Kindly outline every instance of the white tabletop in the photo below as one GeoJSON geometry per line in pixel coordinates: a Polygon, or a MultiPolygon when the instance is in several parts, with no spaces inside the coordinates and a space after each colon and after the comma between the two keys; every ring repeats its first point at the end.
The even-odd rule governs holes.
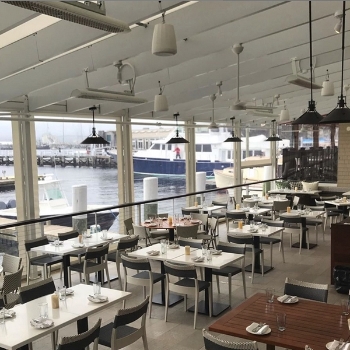
{"type": "Polygon", "coordinates": [[[298,210],[291,210],[291,212],[289,213],[285,212],[278,215],[281,217],[300,217],[298,216],[309,218],[318,218],[323,216],[326,212],[324,211],[312,211],[307,213],[304,211],[299,212],[298,210]]]}
{"type": "Polygon", "coordinates": [[[226,212],[229,213],[243,213],[261,215],[266,213],[270,211],[272,209],[266,208],[260,208],[256,209],[252,208],[247,209],[249,210],[241,209],[233,209],[229,211],[226,212]]]}
{"type": "Polygon", "coordinates": [[[76,248],[71,245],[77,242],[77,238],[67,240],[63,241],[61,245],[57,246],[50,244],[45,245],[36,247],[31,249],[31,251],[35,251],[45,253],[58,255],[62,256],[64,255],[68,255],[74,252],[75,253],[79,251],[85,251],[87,247],[92,247],[101,244],[109,242],[110,243],[120,240],[122,238],[127,236],[127,235],[115,233],[108,233],[107,236],[108,240],[101,239],[103,233],[99,232],[99,233],[92,234],[91,238],[86,238],[84,242],[85,246],[81,248],[76,248]]]}
{"type": "Polygon", "coordinates": [[[257,232],[250,232],[250,225],[244,225],[242,229],[229,227],[228,234],[246,235],[250,235],[262,237],[268,237],[284,230],[284,227],[279,227],[267,226],[266,231],[263,232],[260,228],[257,232]]]}
{"type": "MultiPolygon", "coordinates": [[[[151,246],[136,250],[127,254],[129,256],[141,258],[147,258],[149,259],[163,261],[178,257],[178,256],[186,254],[185,253],[185,249],[182,245],[177,249],[173,249],[167,248],[167,252],[164,254],[159,253],[161,254],[155,256],[151,255],[148,254],[148,252],[153,250],[157,250],[161,253],[161,244],[159,243],[151,246]]],[[[190,247],[191,251],[195,251],[197,249],[195,248],[191,248],[190,247]]]]}
{"type": "Polygon", "coordinates": [[[348,192],[345,192],[341,195],[346,196],[350,196],[350,191],[346,191],[348,192]]]}
{"type": "Polygon", "coordinates": [[[206,211],[211,212],[217,210],[226,208],[225,206],[215,205],[211,206],[207,206],[205,207],[199,206],[193,206],[184,208],[184,209],[189,210],[193,210],[206,211]]]}
{"type": "Polygon", "coordinates": [[[292,190],[287,189],[283,190],[271,190],[267,192],[270,194],[293,194],[298,195],[296,194],[312,195],[317,194],[321,192],[321,190],[309,191],[299,190],[295,191],[294,189],[292,190]]]}
{"type": "Polygon", "coordinates": [[[273,205],[275,201],[280,202],[285,202],[290,200],[286,198],[270,197],[268,199],[264,198],[260,198],[262,199],[258,202],[262,204],[273,205]]]}
{"type": "Polygon", "coordinates": [[[341,201],[337,201],[333,200],[334,201],[325,201],[325,203],[333,205],[338,207],[339,206],[350,206],[350,201],[348,200],[345,202],[344,203],[341,199],[341,201]]]}
{"type": "Polygon", "coordinates": [[[112,289],[101,288],[101,294],[108,296],[108,300],[104,303],[92,303],[87,299],[88,295],[93,293],[93,286],[82,284],[72,287],[75,295],[67,296],[66,302],[60,301],[60,309],[51,309],[51,294],[20,305],[16,305],[13,310],[16,312],[16,316],[12,318],[5,318],[5,325],[0,325],[0,347],[7,349],[16,349],[21,346],[47,335],[78,320],[109,307],[114,304],[125,299],[131,295],[131,293],[112,289]],[[54,321],[54,325],[46,329],[36,329],[30,325],[30,320],[39,317],[39,303],[48,302],[48,317],[54,321]]]}

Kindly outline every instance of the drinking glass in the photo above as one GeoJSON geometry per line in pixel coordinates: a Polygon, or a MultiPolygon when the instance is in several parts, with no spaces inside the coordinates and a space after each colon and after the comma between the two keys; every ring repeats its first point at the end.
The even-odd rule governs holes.
{"type": "Polygon", "coordinates": [[[93,288],[94,296],[99,296],[101,293],[101,282],[95,282],[97,283],[93,283],[93,288]]]}
{"type": "Polygon", "coordinates": [[[267,225],[266,224],[262,224],[261,226],[262,232],[265,232],[267,228],[267,225]]]}
{"type": "Polygon", "coordinates": [[[252,219],[250,222],[250,230],[253,230],[254,228],[254,222],[252,219]]]}
{"type": "Polygon", "coordinates": [[[210,249],[207,249],[206,256],[206,258],[208,262],[212,261],[212,254],[210,249]]]}
{"type": "Polygon", "coordinates": [[[274,289],[272,288],[267,288],[266,291],[266,301],[269,303],[273,303],[274,299],[274,289]]]}
{"type": "Polygon", "coordinates": [[[39,304],[40,312],[40,319],[42,320],[46,320],[48,317],[48,303],[41,303],[39,304]]]}
{"type": "Polygon", "coordinates": [[[0,324],[4,324],[5,322],[5,309],[6,311],[5,307],[1,308],[0,309],[0,324]]]}
{"type": "Polygon", "coordinates": [[[204,258],[207,254],[207,245],[206,244],[202,244],[202,255],[204,258]]]}
{"type": "Polygon", "coordinates": [[[277,327],[279,331],[284,331],[286,328],[286,314],[284,313],[277,313],[276,315],[277,327]]]}
{"type": "Polygon", "coordinates": [[[107,239],[107,231],[105,230],[103,231],[102,232],[102,237],[103,239],[107,239]]]}
{"type": "Polygon", "coordinates": [[[66,299],[66,286],[63,286],[60,290],[60,295],[59,293],[60,300],[65,301],[66,299]]]}
{"type": "Polygon", "coordinates": [[[167,241],[166,239],[162,239],[161,242],[161,254],[166,254],[167,250],[167,241]]]}
{"type": "Polygon", "coordinates": [[[341,303],[342,315],[346,316],[349,315],[349,300],[343,299],[345,300],[341,300],[341,303]]]}

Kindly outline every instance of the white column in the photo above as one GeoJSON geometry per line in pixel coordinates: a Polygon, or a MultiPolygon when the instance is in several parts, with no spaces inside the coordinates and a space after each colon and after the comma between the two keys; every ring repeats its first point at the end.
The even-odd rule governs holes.
{"type": "MultiPolygon", "coordinates": [[[[36,151],[36,142],[35,127],[33,117],[12,114],[13,119],[21,119],[12,121],[13,150],[14,160],[14,168],[16,196],[17,220],[21,221],[39,218],[39,206],[38,177],[36,151]]],[[[26,257],[24,245],[24,240],[36,238],[41,231],[39,224],[22,226],[18,227],[18,243],[19,255],[25,263],[26,257]]],[[[28,273],[25,269],[24,274],[28,273]]]]}
{"type": "MultiPolygon", "coordinates": [[[[134,175],[133,164],[132,141],[132,134],[131,125],[122,123],[123,122],[128,122],[129,118],[125,116],[117,117],[117,121],[121,123],[117,124],[116,128],[117,142],[117,156],[118,178],[118,192],[119,204],[134,202],[134,175]]],[[[124,232],[124,219],[132,217],[133,211],[134,208],[127,208],[119,209],[119,232],[124,232]]]]}
{"type": "MultiPolygon", "coordinates": [[[[242,180],[241,161],[241,142],[235,142],[234,145],[234,154],[233,158],[234,168],[234,185],[237,185],[242,184],[242,180]]],[[[234,196],[237,203],[241,203],[242,192],[241,187],[234,189],[234,196]]],[[[240,137],[241,133],[241,131],[240,124],[236,123],[235,124],[235,135],[239,137],[240,137]]]]}
{"type": "MultiPolygon", "coordinates": [[[[185,129],[185,138],[190,142],[185,145],[186,159],[186,193],[195,192],[196,188],[196,164],[195,149],[196,151],[195,144],[196,140],[195,139],[195,129],[191,127],[185,129]]],[[[192,206],[195,201],[195,197],[187,197],[187,206],[192,206]]],[[[186,122],[186,124],[191,124],[190,122],[186,122]]]]}

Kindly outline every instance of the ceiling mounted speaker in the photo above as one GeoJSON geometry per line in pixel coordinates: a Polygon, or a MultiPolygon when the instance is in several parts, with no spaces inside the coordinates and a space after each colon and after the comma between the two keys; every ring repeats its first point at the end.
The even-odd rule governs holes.
{"type": "Polygon", "coordinates": [[[2,2],[23,8],[43,14],[90,27],[108,32],[117,33],[123,33],[130,32],[129,24],[104,15],[106,14],[100,8],[103,4],[100,6],[93,2],[87,1],[83,3],[76,1],[67,2],[59,1],[4,1],[2,2]]]}
{"type": "Polygon", "coordinates": [[[175,33],[174,26],[170,24],[166,23],[155,24],[153,35],[152,44],[152,54],[159,56],[171,56],[177,54],[177,46],[175,33]]]}
{"type": "Polygon", "coordinates": [[[286,109],[281,110],[280,115],[280,122],[289,122],[290,118],[289,110],[285,108],[286,109]]]}
{"type": "Polygon", "coordinates": [[[326,79],[323,83],[321,92],[321,96],[333,96],[334,94],[334,83],[329,80],[329,73],[327,68],[326,79]]]}
{"type": "Polygon", "coordinates": [[[164,95],[155,95],[154,104],[154,112],[160,112],[167,111],[169,110],[168,105],[167,97],[164,95]]]}

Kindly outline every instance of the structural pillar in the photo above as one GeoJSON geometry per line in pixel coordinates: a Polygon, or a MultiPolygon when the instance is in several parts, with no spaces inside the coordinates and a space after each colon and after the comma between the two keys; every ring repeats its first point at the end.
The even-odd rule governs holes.
{"type": "MultiPolygon", "coordinates": [[[[241,159],[241,142],[235,142],[234,144],[233,142],[234,149],[233,153],[234,173],[234,185],[238,185],[242,184],[242,180],[241,159]]],[[[234,196],[237,204],[241,202],[242,194],[242,188],[237,186],[234,190],[234,196]]],[[[241,134],[241,131],[240,124],[236,123],[235,124],[235,133],[239,138],[241,134]]]]}
{"type": "MultiPolygon", "coordinates": [[[[129,117],[125,116],[117,117],[119,123],[116,127],[117,143],[117,156],[118,178],[118,194],[119,204],[130,203],[134,202],[134,173],[133,164],[132,141],[132,132],[129,117]]],[[[132,207],[119,209],[119,232],[125,232],[124,220],[133,216],[134,208],[132,207]]],[[[140,217],[140,210],[139,215],[140,217]]]]}
{"type": "MultiPolygon", "coordinates": [[[[14,165],[16,200],[17,216],[17,220],[21,221],[39,218],[39,201],[38,178],[36,151],[36,144],[35,125],[32,117],[20,115],[12,114],[12,118],[16,119],[11,122],[12,126],[14,165]]],[[[19,255],[22,259],[22,261],[26,261],[26,255],[24,245],[25,239],[33,239],[37,237],[37,233],[41,233],[40,224],[33,224],[18,227],[17,235],[18,239],[18,245],[19,255]]],[[[27,274],[27,267],[25,263],[25,269],[24,273],[27,274]]]]}
{"type": "MultiPolygon", "coordinates": [[[[186,193],[196,192],[196,157],[195,150],[196,152],[195,142],[196,144],[195,135],[195,127],[185,128],[185,138],[190,142],[187,144],[185,144],[186,160],[186,193]]],[[[190,196],[186,198],[187,206],[191,206],[196,200],[195,196],[190,196]]],[[[188,120],[185,124],[192,124],[188,120]]]]}

